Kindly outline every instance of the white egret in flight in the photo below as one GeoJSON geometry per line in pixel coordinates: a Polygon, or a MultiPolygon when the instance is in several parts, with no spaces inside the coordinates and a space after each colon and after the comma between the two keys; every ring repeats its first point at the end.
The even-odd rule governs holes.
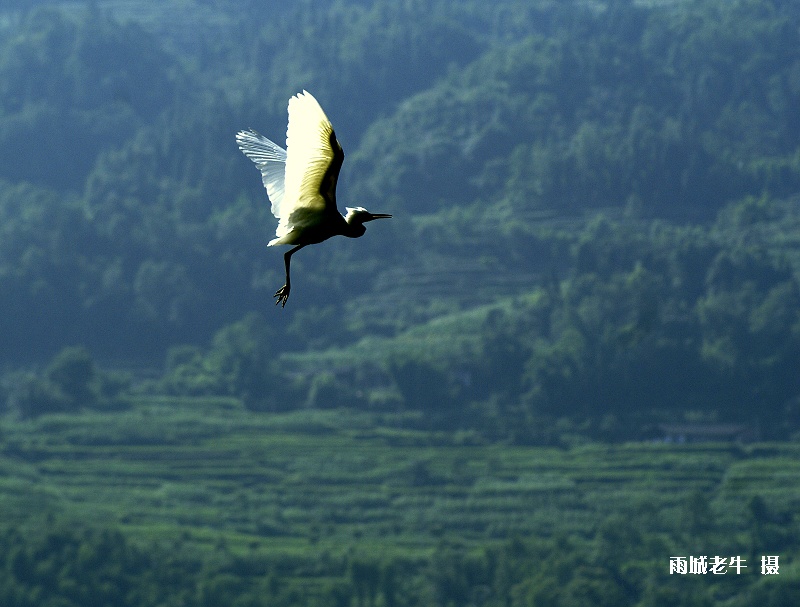
{"type": "Polygon", "coordinates": [[[238,132],[236,139],[239,147],[258,167],[271,204],[271,211],[279,221],[275,237],[268,245],[297,245],[284,254],[286,282],[275,294],[277,304],[285,305],[290,293],[290,261],[293,254],[307,245],[319,243],[335,235],[341,235],[353,238],[361,237],[366,231],[364,223],[375,219],[392,217],[387,214],[374,214],[361,207],[347,208],[347,216],[342,216],[337,209],[335,192],[339,173],[344,159],[344,153],[335,135],[333,127],[315,98],[306,90],[289,99],[286,150],[252,130],[238,132]]]}

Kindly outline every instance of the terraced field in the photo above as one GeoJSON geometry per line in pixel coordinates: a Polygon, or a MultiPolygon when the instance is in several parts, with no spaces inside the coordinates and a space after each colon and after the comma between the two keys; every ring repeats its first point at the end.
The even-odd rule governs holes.
{"type": "Polygon", "coordinates": [[[740,526],[749,499],[757,494],[776,507],[797,509],[800,498],[793,489],[800,480],[800,446],[792,444],[761,444],[742,447],[727,444],[675,445],[640,443],[614,446],[594,445],[570,449],[471,444],[468,437],[409,430],[410,416],[379,416],[340,411],[308,411],[282,415],[249,413],[235,399],[141,399],[127,412],[43,417],[34,421],[5,421],[0,441],[0,520],[19,526],[40,524],[45,516],[118,527],[140,539],[203,544],[225,542],[232,551],[256,551],[274,555],[300,553],[311,546],[337,555],[355,546],[361,550],[420,557],[430,553],[441,539],[456,537],[468,547],[525,536],[564,533],[586,536],[612,514],[650,505],[658,512],[652,525],[673,525],[685,512],[691,495],[705,495],[723,525],[740,526]]]}

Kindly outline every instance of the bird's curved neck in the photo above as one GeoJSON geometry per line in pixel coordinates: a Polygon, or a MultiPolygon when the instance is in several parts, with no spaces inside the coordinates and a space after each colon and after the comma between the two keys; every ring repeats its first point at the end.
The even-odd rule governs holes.
{"type": "Polygon", "coordinates": [[[365,233],[366,229],[362,222],[356,221],[349,221],[345,219],[344,235],[348,237],[355,238],[362,236],[365,233]]]}

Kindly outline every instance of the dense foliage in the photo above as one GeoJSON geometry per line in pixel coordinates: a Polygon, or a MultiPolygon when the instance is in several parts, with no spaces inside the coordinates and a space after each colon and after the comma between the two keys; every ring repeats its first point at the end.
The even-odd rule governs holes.
{"type": "Polygon", "coordinates": [[[638,435],[648,424],[698,411],[704,419],[756,423],[770,436],[787,436],[796,428],[800,339],[796,245],[800,159],[800,11],[792,4],[762,0],[640,4],[631,2],[487,3],[306,2],[293,5],[218,2],[135,11],[122,7],[15,4],[0,31],[0,200],[0,322],[4,365],[42,364],[66,346],[83,345],[99,360],[152,369],[166,359],[166,374],[158,389],[181,394],[235,394],[262,410],[351,404],[444,409],[470,402],[472,413],[456,422],[524,435],[555,416],[616,429],[606,437],[638,435]],[[299,255],[292,307],[272,311],[269,297],[281,279],[280,255],[263,247],[274,225],[257,176],[232,143],[235,130],[252,125],[280,140],[288,95],[301,88],[310,88],[329,110],[348,155],[339,195],[396,216],[359,242],[330,242],[299,255]],[[433,357],[405,343],[426,334],[446,345],[433,357]],[[258,325],[248,344],[234,336],[258,325]],[[291,355],[308,352],[300,373],[291,355]]]}
{"type": "Polygon", "coordinates": [[[666,425],[740,426],[757,439],[798,439],[800,418],[800,3],[777,0],[506,0],[90,1],[7,0],[0,10],[0,471],[0,604],[12,606],[357,605],[361,607],[427,605],[783,605],[797,602],[797,498],[786,494],[796,479],[793,446],[701,450],[643,443],[638,472],[617,465],[615,444],[664,438],[666,425]],[[276,310],[270,297],[283,281],[282,251],[264,247],[276,226],[257,172],[236,147],[234,133],[251,127],[281,142],[289,96],[305,88],[316,94],[334,124],[347,156],[339,185],[340,204],[394,214],[357,241],[334,239],[295,256],[292,300],[276,310]],[[769,549],[786,559],[780,582],[755,574],[721,581],[668,577],[666,558],[694,550],[715,550],[754,559],[769,549]],[[387,554],[375,538],[395,541],[387,554]]]}
{"type": "MultiPolygon", "coordinates": [[[[647,607],[674,605],[703,607],[714,604],[716,596],[723,593],[732,607],[745,607],[755,604],[772,607],[794,604],[800,597],[800,582],[779,580],[754,573],[741,574],[747,581],[732,579],[732,571],[712,585],[702,576],[686,579],[658,571],[665,566],[653,559],[650,550],[667,548],[667,542],[650,537],[649,544],[621,518],[604,522],[590,542],[591,549],[568,542],[543,541],[527,543],[517,540],[472,555],[460,546],[441,545],[427,563],[400,558],[376,559],[355,555],[306,563],[278,562],[252,556],[237,557],[221,549],[210,565],[156,546],[134,546],[120,532],[59,530],[24,538],[10,531],[1,539],[4,569],[0,576],[0,598],[7,607],[77,607],[93,603],[124,607],[214,607],[231,604],[237,607],[314,605],[321,607],[346,607],[350,605],[433,606],[482,604],[487,607],[535,607],[539,605],[596,607],[628,605],[647,607]],[[307,567],[316,569],[300,583],[287,583],[285,575],[307,567]]],[[[745,567],[758,567],[756,557],[745,567]]]]}

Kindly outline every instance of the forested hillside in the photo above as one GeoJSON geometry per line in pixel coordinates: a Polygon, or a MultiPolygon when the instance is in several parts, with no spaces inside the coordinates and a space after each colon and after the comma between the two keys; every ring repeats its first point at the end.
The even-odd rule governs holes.
{"type": "MultiPolygon", "coordinates": [[[[768,437],[787,437],[797,430],[800,350],[798,226],[800,177],[800,5],[772,0],[645,2],[449,2],[216,2],[5,3],[0,23],[0,357],[6,370],[6,401],[25,415],[69,407],[70,399],[50,371],[77,353],[64,347],[83,346],[96,403],[102,402],[96,367],[135,369],[138,389],[185,395],[234,395],[258,411],[340,406],[431,410],[430,423],[482,428],[489,436],[553,443],[552,421],[561,418],[593,437],[641,437],[660,422],[687,418],[746,423],[768,437]],[[281,252],[264,247],[276,225],[256,171],[235,147],[234,133],[250,126],[282,142],[288,97],[305,87],[315,94],[334,123],[347,156],[340,181],[339,202],[395,215],[359,241],[330,241],[297,255],[292,300],[285,310],[275,309],[270,298],[283,279],[281,252]],[[43,370],[33,377],[16,372],[33,365],[43,370]],[[142,385],[139,369],[156,378],[142,385]]],[[[128,390],[118,376],[110,393],[128,390]]]]}
{"type": "Polygon", "coordinates": [[[296,607],[555,607],[780,606],[800,604],[800,450],[800,2],[774,0],[4,0],[0,8],[0,604],[4,607],[296,607]],[[283,250],[265,247],[276,227],[258,172],[236,147],[235,132],[249,127],[283,143],[288,98],[304,88],[316,95],[333,123],[346,155],[338,186],[339,203],[394,215],[357,240],[336,237],[293,257],[291,301],[281,310],[271,296],[283,282],[283,250]],[[731,559],[725,575],[699,571],[701,557],[731,559]],[[690,561],[693,572],[670,571],[673,558],[690,561]]]}

